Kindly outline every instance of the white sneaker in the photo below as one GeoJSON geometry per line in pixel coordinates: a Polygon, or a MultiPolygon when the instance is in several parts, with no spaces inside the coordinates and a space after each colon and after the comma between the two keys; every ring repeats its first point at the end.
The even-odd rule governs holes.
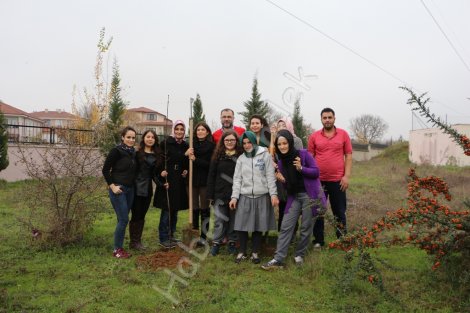
{"type": "Polygon", "coordinates": [[[261,269],[267,270],[282,269],[284,268],[284,265],[280,262],[274,259],[272,259],[272,260],[265,264],[261,266],[263,268],[261,269]]]}
{"type": "Polygon", "coordinates": [[[302,256],[297,256],[294,258],[296,265],[302,265],[304,262],[304,260],[302,256]]]}
{"type": "Polygon", "coordinates": [[[313,246],[314,249],[321,249],[321,244],[319,243],[315,243],[313,246]]]}

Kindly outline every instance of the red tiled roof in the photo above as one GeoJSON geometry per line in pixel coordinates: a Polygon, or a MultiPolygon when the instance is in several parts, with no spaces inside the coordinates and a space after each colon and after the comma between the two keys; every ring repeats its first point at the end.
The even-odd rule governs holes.
{"type": "Polygon", "coordinates": [[[144,107],[140,107],[138,108],[132,108],[127,110],[127,111],[134,112],[151,113],[156,113],[161,115],[165,115],[163,114],[162,114],[154,110],[144,107]]]}
{"type": "Polygon", "coordinates": [[[145,121],[135,123],[138,125],[160,126],[164,126],[166,125],[168,126],[172,126],[172,122],[171,120],[167,120],[167,123],[163,122],[151,121],[145,121]]]}
{"type": "Polygon", "coordinates": [[[28,114],[28,113],[19,109],[2,102],[0,102],[0,109],[4,114],[15,115],[23,115],[27,116],[28,114]]]}
{"type": "Polygon", "coordinates": [[[43,122],[40,118],[33,116],[30,114],[26,112],[7,104],[3,102],[0,102],[0,112],[1,110],[4,114],[5,115],[21,116],[25,116],[29,118],[43,122]]]}
{"type": "Polygon", "coordinates": [[[78,118],[78,117],[73,114],[63,111],[41,111],[37,112],[33,112],[29,114],[37,118],[44,119],[65,119],[74,120],[78,118]]]}

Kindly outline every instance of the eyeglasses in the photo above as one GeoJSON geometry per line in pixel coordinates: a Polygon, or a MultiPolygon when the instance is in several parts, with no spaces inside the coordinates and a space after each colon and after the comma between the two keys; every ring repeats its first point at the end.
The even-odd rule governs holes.
{"type": "Polygon", "coordinates": [[[236,139],[224,139],[224,142],[228,142],[226,143],[231,142],[236,142],[236,139]]]}

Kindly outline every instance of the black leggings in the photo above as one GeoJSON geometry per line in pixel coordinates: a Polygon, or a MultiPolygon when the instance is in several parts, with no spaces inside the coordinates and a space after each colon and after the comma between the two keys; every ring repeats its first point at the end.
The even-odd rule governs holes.
{"type": "Polygon", "coordinates": [[[144,220],[147,212],[149,208],[151,201],[153,192],[152,191],[152,185],[151,183],[149,187],[148,196],[146,197],[138,196],[136,195],[134,199],[133,205],[131,209],[132,214],[131,221],[139,221],[144,220]]]}
{"type": "MultiPolygon", "coordinates": [[[[252,253],[258,253],[261,245],[262,237],[262,232],[256,231],[252,233],[252,253]]],[[[247,252],[248,232],[244,231],[238,231],[238,238],[240,245],[240,252],[244,254],[248,253],[247,252]]]]}

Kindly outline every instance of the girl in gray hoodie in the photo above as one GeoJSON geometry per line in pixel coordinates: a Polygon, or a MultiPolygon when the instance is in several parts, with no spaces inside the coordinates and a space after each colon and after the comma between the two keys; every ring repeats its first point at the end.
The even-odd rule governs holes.
{"type": "Polygon", "coordinates": [[[252,232],[252,254],[251,258],[252,262],[256,264],[260,263],[260,259],[258,255],[262,237],[262,233],[271,230],[275,230],[276,226],[273,207],[279,204],[276,185],[275,171],[271,157],[266,148],[256,145],[256,137],[253,132],[247,131],[241,136],[240,141],[245,152],[238,158],[234,173],[231,200],[229,204],[230,209],[236,209],[234,229],[238,232],[238,237],[240,245],[240,252],[234,262],[238,263],[247,258],[247,250],[248,232],[252,232]]]}

